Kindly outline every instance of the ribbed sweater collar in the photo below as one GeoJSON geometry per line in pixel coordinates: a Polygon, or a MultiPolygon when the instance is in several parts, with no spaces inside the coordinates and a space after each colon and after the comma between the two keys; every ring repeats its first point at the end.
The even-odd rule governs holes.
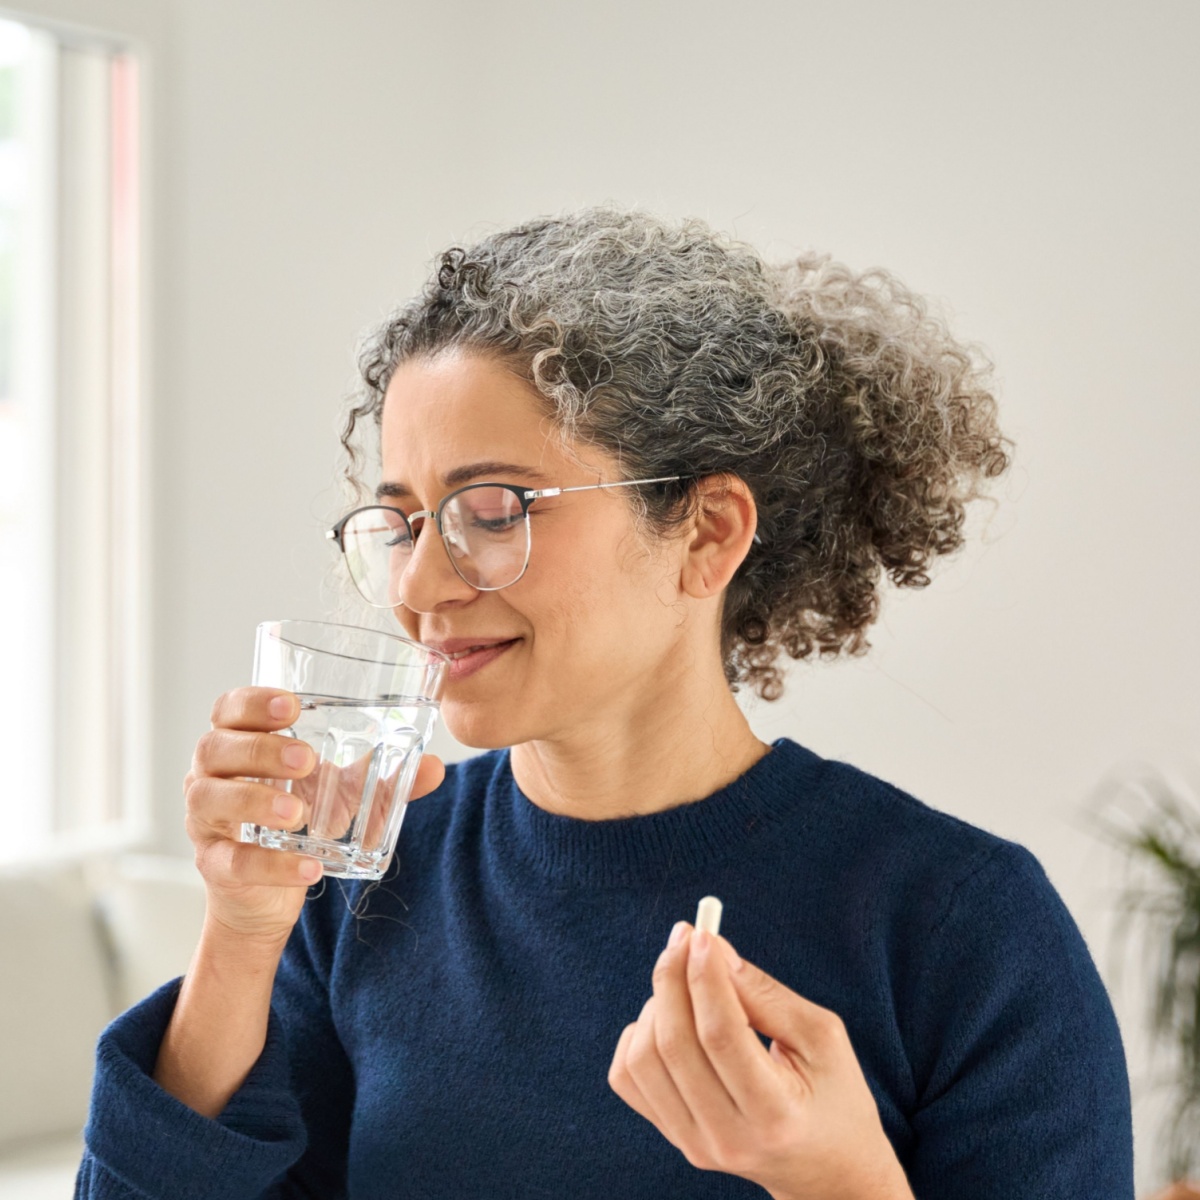
{"type": "Polygon", "coordinates": [[[599,886],[629,885],[705,867],[737,853],[748,840],[762,836],[770,825],[792,815],[811,798],[822,759],[788,738],[779,738],[768,753],[741,776],[708,797],[651,814],[592,821],[547,812],[527,799],[512,776],[510,754],[506,749],[499,756],[489,797],[492,852],[517,855],[523,863],[543,876],[566,885],[599,886]]]}

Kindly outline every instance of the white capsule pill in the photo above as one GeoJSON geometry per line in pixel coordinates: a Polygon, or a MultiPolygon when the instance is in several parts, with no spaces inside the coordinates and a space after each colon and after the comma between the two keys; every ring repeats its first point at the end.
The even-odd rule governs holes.
{"type": "Polygon", "coordinates": [[[704,930],[715,937],[719,934],[719,929],[722,913],[722,902],[714,896],[706,896],[699,901],[695,924],[696,930],[704,930]]]}

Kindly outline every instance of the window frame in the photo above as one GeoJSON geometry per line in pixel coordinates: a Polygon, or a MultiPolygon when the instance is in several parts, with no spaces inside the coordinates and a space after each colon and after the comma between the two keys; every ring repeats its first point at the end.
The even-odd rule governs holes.
{"type": "Polygon", "coordinates": [[[148,397],[150,382],[147,132],[147,45],[144,39],[5,8],[0,16],[54,39],[56,60],[53,107],[52,254],[48,279],[50,325],[42,394],[50,419],[48,462],[52,537],[49,695],[42,708],[49,735],[49,818],[37,842],[0,854],[0,864],[35,858],[80,859],[148,844],[155,832],[150,795],[152,736],[150,692],[150,531],[147,500],[150,495],[148,397]],[[109,103],[93,120],[85,115],[98,94],[109,103]]]}

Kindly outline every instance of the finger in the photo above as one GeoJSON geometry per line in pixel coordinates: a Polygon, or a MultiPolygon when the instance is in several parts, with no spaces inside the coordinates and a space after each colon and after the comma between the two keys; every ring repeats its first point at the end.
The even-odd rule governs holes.
{"type": "Polygon", "coordinates": [[[626,1055],[626,1068],[645,1103],[653,1114],[652,1121],[668,1140],[676,1142],[682,1137],[695,1137],[696,1126],[691,1114],[660,1056],[656,1042],[654,1005],[656,1000],[652,997],[647,1003],[634,1027],[626,1055]]]}
{"type": "Polygon", "coordinates": [[[424,796],[437,789],[444,781],[446,772],[444,763],[437,756],[429,755],[423,755],[417,770],[414,782],[411,799],[416,799],[424,796]]]}
{"type": "Polygon", "coordinates": [[[679,922],[683,937],[675,947],[667,946],[656,965],[654,979],[656,1003],[655,1030],[660,1056],[696,1122],[706,1134],[713,1134],[725,1127],[737,1114],[737,1109],[699,1038],[688,980],[688,964],[694,932],[686,922],[679,922]]]}
{"type": "Polygon", "coordinates": [[[300,699],[295,693],[277,688],[249,686],[226,692],[214,702],[210,717],[211,727],[267,732],[287,728],[298,719],[300,712],[300,699]]]}
{"type": "MultiPolygon", "coordinates": [[[[312,836],[342,838],[357,818],[364,803],[364,788],[377,755],[373,749],[343,769],[328,761],[322,763],[306,778],[295,782],[292,791],[305,802],[306,809],[313,817],[312,836]]],[[[358,832],[364,849],[373,850],[379,847],[394,818],[396,803],[393,790],[399,785],[395,773],[377,780],[373,795],[366,796],[366,828],[358,832]]],[[[430,756],[417,761],[411,796],[424,795],[438,787],[444,779],[446,769],[440,759],[430,756]]],[[[396,772],[406,771],[402,764],[396,772]]]]}
{"type": "Polygon", "coordinates": [[[698,1043],[736,1108],[751,1122],[767,1121],[777,1115],[779,1090],[778,1070],[751,1025],[731,977],[724,941],[698,931],[691,939],[686,973],[698,1043]]]}
{"type": "Polygon", "coordinates": [[[665,1139],[678,1145],[680,1140],[696,1138],[696,1123],[660,1057],[654,1038],[654,1015],[651,1011],[637,1020],[625,1056],[625,1067],[649,1114],[643,1113],[665,1139]]]}
{"type": "Polygon", "coordinates": [[[814,1070],[824,1070],[840,1061],[847,1051],[853,1052],[845,1026],[838,1014],[803,997],[750,962],[744,961],[742,967],[729,973],[739,1000],[752,1028],[778,1041],[799,1056],[803,1064],[814,1070]]]}
{"type": "Polygon", "coordinates": [[[628,1070],[627,1057],[637,1025],[635,1021],[625,1027],[620,1036],[608,1074],[609,1085],[615,1093],[640,1115],[658,1127],[657,1115],[628,1070]]]}
{"type": "Polygon", "coordinates": [[[312,769],[317,759],[311,747],[303,740],[275,733],[249,732],[218,728],[202,735],[197,744],[194,760],[194,773],[226,777],[248,777],[286,780],[304,778],[312,769]]]}
{"type": "MultiPolygon", "coordinates": [[[[423,755],[417,765],[408,801],[424,796],[440,787],[445,777],[445,766],[438,757],[423,755]]],[[[373,804],[368,821],[367,843],[372,847],[381,842],[391,814],[393,805],[373,804]]]]}
{"type": "Polygon", "coordinates": [[[321,875],[321,863],[312,858],[228,839],[217,839],[197,846],[196,865],[206,882],[227,887],[231,885],[281,887],[303,887],[311,885],[321,875]]]}
{"type": "Polygon", "coordinates": [[[197,837],[214,836],[227,837],[234,833],[242,823],[247,822],[278,829],[298,829],[305,823],[305,810],[299,798],[257,781],[201,776],[191,781],[186,794],[188,835],[195,841],[197,837]]]}
{"type": "MultiPolygon", "coordinates": [[[[738,1113],[697,1037],[686,974],[686,966],[691,928],[682,921],[678,927],[683,937],[675,946],[668,945],[656,963],[653,976],[655,1006],[653,1014],[655,1043],[661,1063],[688,1113],[690,1125],[697,1127],[705,1137],[727,1125],[738,1113]]],[[[658,1080],[644,1087],[651,1102],[657,1104],[658,1096],[650,1087],[662,1085],[658,1080]]]]}
{"type": "MultiPolygon", "coordinates": [[[[337,791],[334,807],[342,820],[342,828],[346,828],[358,811],[363,787],[372,763],[373,751],[340,771],[337,782],[337,791]]],[[[396,786],[396,772],[377,781],[374,799],[369,802],[367,829],[364,835],[364,847],[375,848],[380,842],[394,806],[391,801],[392,789],[396,786]]],[[[409,802],[437,789],[445,779],[445,766],[437,756],[423,755],[418,762],[409,797],[409,802]]],[[[298,785],[297,792],[307,792],[303,785],[298,785]]],[[[402,764],[397,769],[397,773],[406,769],[402,764]]]]}

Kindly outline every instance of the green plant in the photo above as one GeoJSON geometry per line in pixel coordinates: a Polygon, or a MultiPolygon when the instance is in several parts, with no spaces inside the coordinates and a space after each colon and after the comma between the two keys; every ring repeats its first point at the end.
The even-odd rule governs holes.
{"type": "Polygon", "coordinates": [[[1131,922],[1148,935],[1142,945],[1153,978],[1150,1029],[1157,1043],[1168,1046],[1177,1058],[1173,1117],[1162,1138],[1163,1162],[1170,1178],[1181,1179],[1200,1167],[1200,803],[1187,787],[1172,782],[1161,773],[1146,768],[1106,782],[1097,792],[1094,824],[1101,836],[1127,854],[1127,883],[1118,898],[1114,939],[1127,949],[1131,922]]]}

